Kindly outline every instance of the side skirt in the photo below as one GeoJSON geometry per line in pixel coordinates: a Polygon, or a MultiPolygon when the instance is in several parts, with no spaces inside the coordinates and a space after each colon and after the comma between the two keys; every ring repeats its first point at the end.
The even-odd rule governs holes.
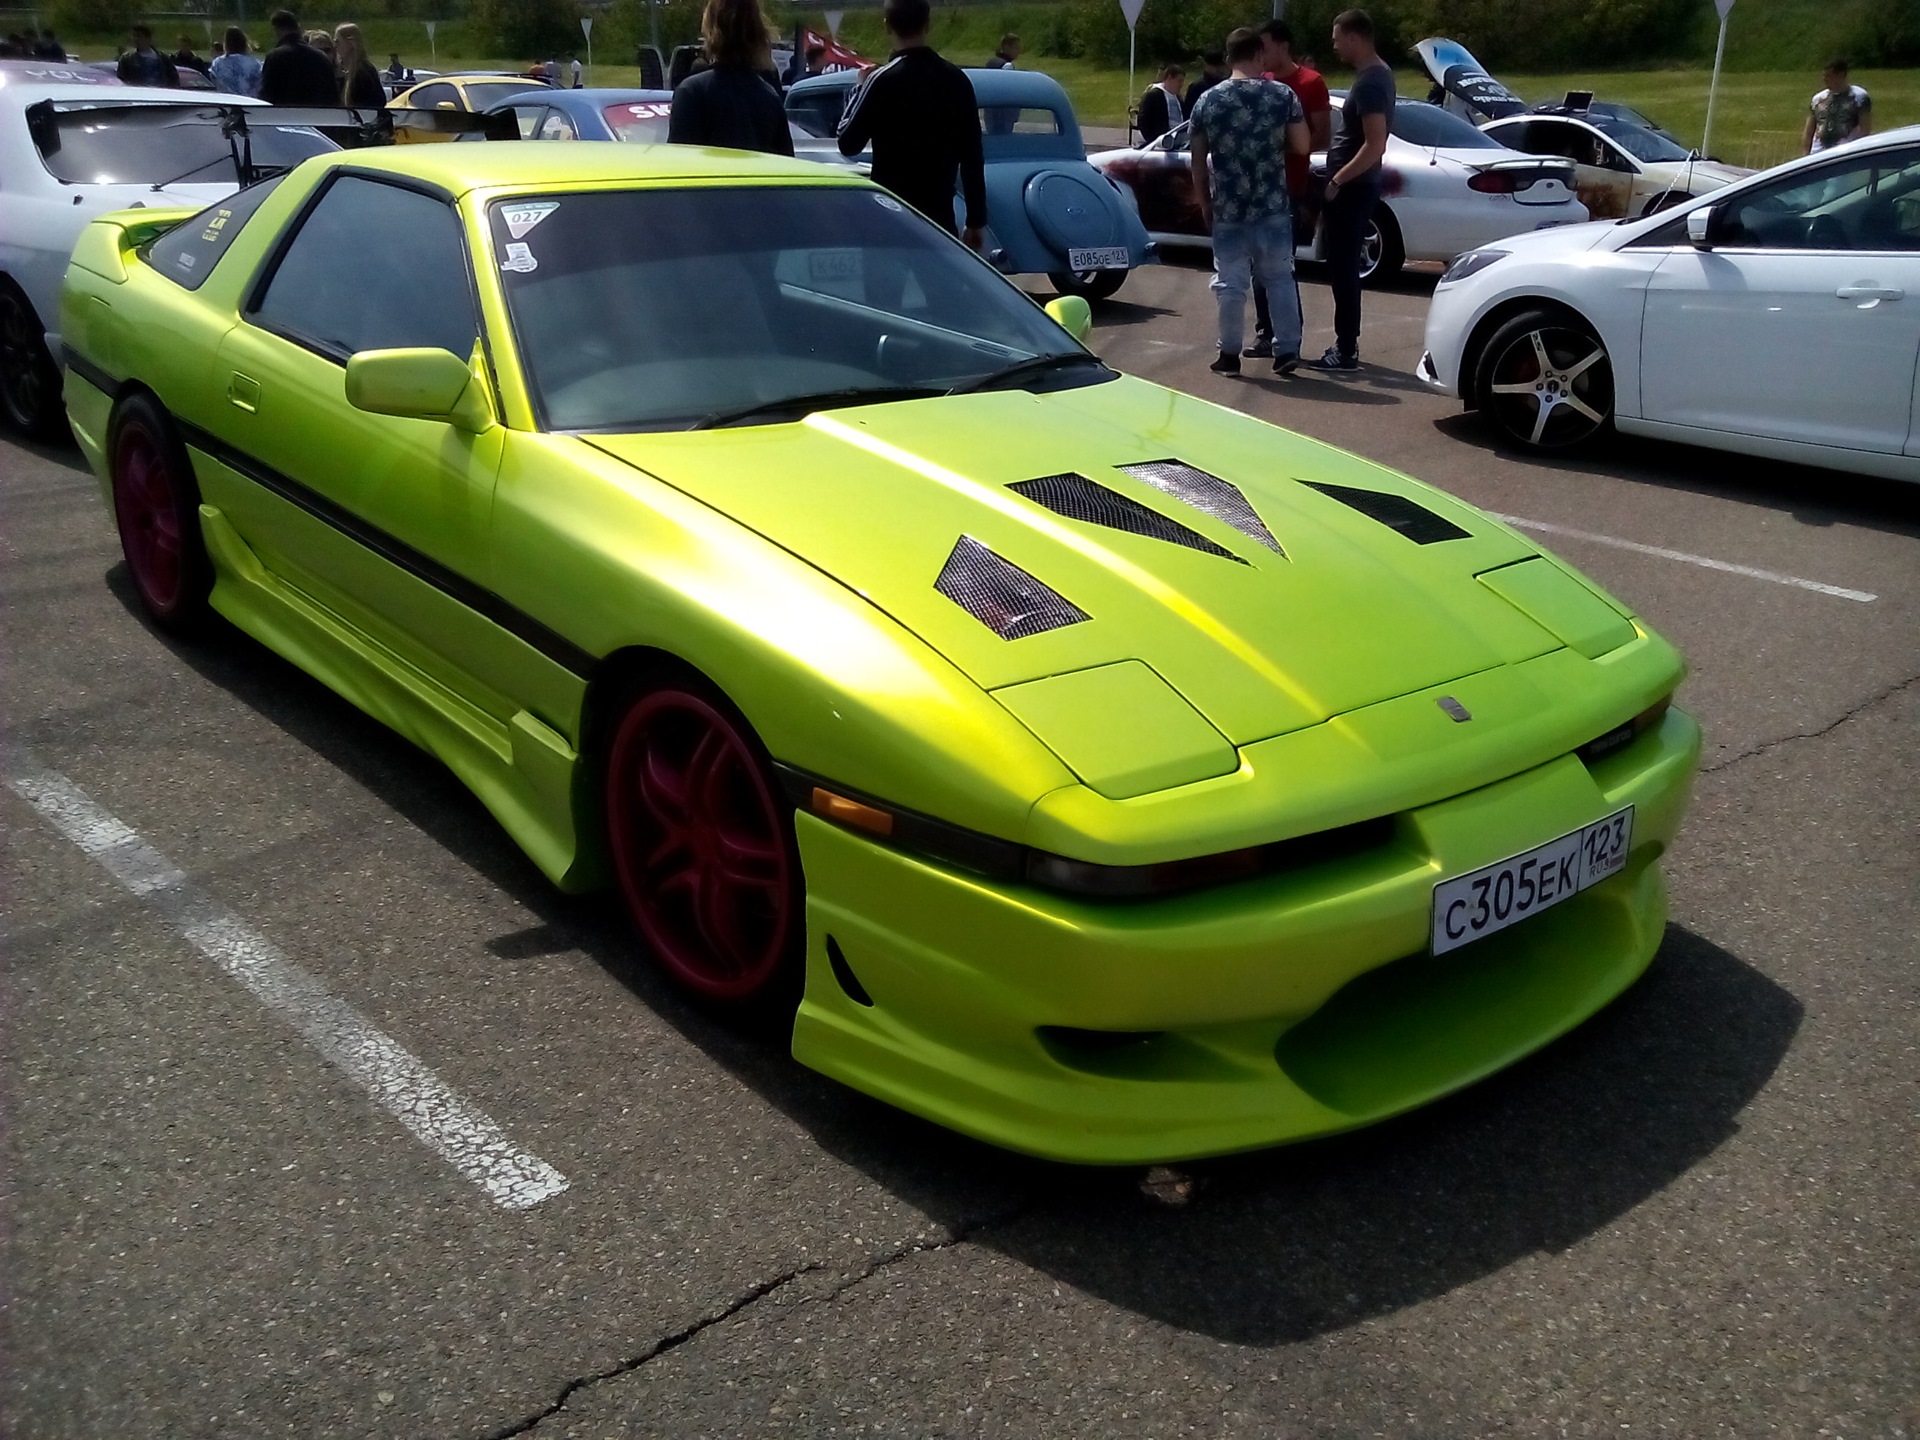
{"type": "Polygon", "coordinates": [[[202,504],[199,516],[216,577],[210,603],[227,619],[328,686],[365,713],[441,760],[481,801],[548,878],[564,892],[581,892],[606,883],[604,859],[590,839],[592,818],[579,812],[579,755],[564,737],[524,709],[501,724],[300,590],[270,573],[218,508],[202,504]]]}

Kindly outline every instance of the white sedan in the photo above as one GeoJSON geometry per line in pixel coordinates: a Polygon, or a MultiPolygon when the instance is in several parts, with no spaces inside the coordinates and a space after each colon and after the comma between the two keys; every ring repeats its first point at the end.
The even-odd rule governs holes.
{"type": "Polygon", "coordinates": [[[1595,220],[1637,216],[1673,207],[1755,173],[1751,170],[1700,158],[1661,132],[1633,122],[1590,110],[1586,112],[1531,113],[1495,119],[1482,126],[1484,133],[1516,151],[1562,156],[1575,163],[1577,194],[1595,220]]]}
{"type": "MultiPolygon", "coordinates": [[[[257,100],[177,90],[128,87],[83,67],[0,60],[0,282],[0,415],[17,430],[38,438],[57,438],[65,425],[59,370],[58,299],[73,244],[86,225],[102,212],[139,206],[207,205],[234,192],[238,182],[232,150],[219,122],[225,106],[261,104],[257,100]]],[[[252,160],[257,171],[273,171],[337,146],[314,130],[256,125],[252,131],[252,160]]]]}
{"type": "Polygon", "coordinates": [[[1920,127],[1908,127],[1797,160],[1653,217],[1521,237],[1462,255],[1449,267],[1432,299],[1419,373],[1430,385],[1461,398],[1511,441],[1541,449],[1577,446],[1608,428],[1899,479],[1920,478],[1920,127]]]}
{"type": "MultiPolygon", "coordinates": [[[[1397,273],[1406,260],[1448,260],[1462,251],[1521,232],[1584,222],[1589,214],[1575,196],[1575,171],[1570,159],[1517,155],[1461,118],[1425,102],[1402,99],[1396,105],[1381,176],[1382,199],[1366,242],[1362,279],[1385,280],[1397,273]]],[[[1183,124],[1152,142],[1089,156],[1090,163],[1131,195],[1151,237],[1161,245],[1211,246],[1192,185],[1187,125],[1183,124]]],[[[1302,259],[1319,258],[1315,229],[1301,226],[1295,236],[1302,259]]]]}

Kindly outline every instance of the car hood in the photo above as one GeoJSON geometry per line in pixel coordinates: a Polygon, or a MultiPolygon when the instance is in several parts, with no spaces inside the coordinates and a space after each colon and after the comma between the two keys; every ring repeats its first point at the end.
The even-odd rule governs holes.
{"type": "Polygon", "coordinates": [[[1646,175],[1664,184],[1670,183],[1680,190],[1696,193],[1718,188],[1757,173],[1750,169],[1707,160],[1691,161],[1675,161],[1644,163],[1646,175]]]}
{"type": "Polygon", "coordinates": [[[1042,394],[1012,391],[832,410],[795,423],[715,431],[581,436],[580,440],[696,498],[835,578],[917,636],[988,691],[1128,661],[1145,662],[1236,746],[1316,724],[1336,714],[1558,649],[1560,642],[1475,576],[1536,554],[1518,535],[1439,492],[1326,446],[1142,381],[1128,379],[1042,394]],[[994,588],[996,556],[1064,601],[1056,627],[1005,639],[987,621],[1006,621],[967,582],[994,588]],[[1174,459],[1205,473],[1186,485],[1198,505],[1116,468],[1174,459]]]}

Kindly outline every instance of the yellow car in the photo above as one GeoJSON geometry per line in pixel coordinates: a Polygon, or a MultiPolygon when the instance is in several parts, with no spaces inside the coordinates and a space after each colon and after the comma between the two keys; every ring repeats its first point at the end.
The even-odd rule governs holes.
{"type": "MultiPolygon", "coordinates": [[[[550,88],[544,80],[494,72],[443,75],[421,80],[395,95],[388,105],[391,110],[449,110],[479,113],[512,96],[529,91],[550,88]]],[[[437,133],[403,125],[395,127],[395,143],[416,143],[455,139],[452,133],[437,133]]]]}

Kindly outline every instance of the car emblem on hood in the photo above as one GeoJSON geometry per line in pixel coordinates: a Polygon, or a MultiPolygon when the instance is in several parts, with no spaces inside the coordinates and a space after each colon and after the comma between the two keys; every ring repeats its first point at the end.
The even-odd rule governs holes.
{"type": "Polygon", "coordinates": [[[1453,696],[1443,696],[1436,699],[1436,703],[1455,723],[1463,723],[1472,720],[1471,712],[1453,696]]]}

